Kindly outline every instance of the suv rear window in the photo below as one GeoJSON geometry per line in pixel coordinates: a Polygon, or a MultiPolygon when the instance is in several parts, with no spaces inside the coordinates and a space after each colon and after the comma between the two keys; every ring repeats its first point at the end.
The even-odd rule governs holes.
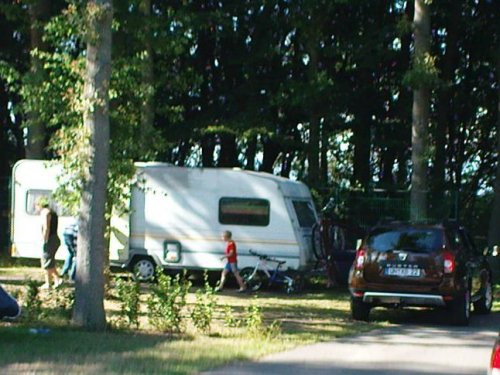
{"type": "Polygon", "coordinates": [[[397,250],[429,253],[438,250],[442,248],[443,242],[442,230],[435,228],[427,228],[423,229],[411,228],[377,228],[368,236],[367,244],[370,249],[379,252],[386,252],[392,250],[397,250]]]}

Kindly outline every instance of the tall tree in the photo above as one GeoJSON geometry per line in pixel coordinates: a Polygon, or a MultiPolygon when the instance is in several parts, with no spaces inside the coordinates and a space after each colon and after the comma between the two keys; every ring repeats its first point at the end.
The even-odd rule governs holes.
{"type": "Polygon", "coordinates": [[[142,140],[141,146],[146,147],[151,138],[152,134],[154,119],[154,68],[152,39],[151,26],[151,0],[141,0],[139,7],[144,21],[143,39],[144,49],[142,56],[142,97],[141,120],[141,126],[140,133],[142,140]]]}
{"type": "Polygon", "coordinates": [[[464,32],[460,29],[461,21],[462,2],[452,1],[447,4],[450,11],[442,13],[447,15],[444,22],[446,29],[445,51],[441,59],[441,65],[440,65],[442,84],[439,89],[437,111],[437,120],[435,136],[435,158],[432,178],[433,192],[433,198],[434,202],[443,202],[444,191],[446,186],[446,180],[445,171],[447,159],[447,153],[451,148],[449,144],[447,148],[447,137],[448,131],[453,125],[454,121],[453,100],[455,73],[458,64],[459,56],[459,49],[458,38],[464,32]]]}
{"type": "Polygon", "coordinates": [[[76,281],[76,294],[74,314],[73,319],[76,324],[90,330],[104,330],[106,326],[106,319],[104,307],[104,257],[106,244],[105,237],[106,223],[105,219],[109,157],[109,88],[111,72],[111,40],[112,0],[90,0],[87,4],[87,50],[85,76],[84,99],[87,106],[84,112],[84,127],[88,133],[89,140],[88,149],[88,174],[83,189],[80,213],[80,230],[78,246],[78,273],[76,281]]]}
{"type": "MultiPolygon", "coordinates": [[[[414,88],[414,93],[412,111],[412,166],[411,189],[411,203],[410,214],[412,220],[427,218],[427,200],[428,184],[427,180],[428,148],[428,133],[430,102],[430,91],[428,84],[423,77],[414,88]]],[[[414,44],[415,42],[413,68],[419,70],[419,67],[426,69],[430,59],[430,19],[429,0],[415,0],[414,23],[414,44]]]]}
{"type": "MultiPolygon", "coordinates": [[[[29,3],[28,7],[30,19],[31,61],[31,67],[28,82],[33,85],[35,90],[43,84],[44,78],[44,70],[40,59],[38,53],[46,50],[46,44],[43,39],[43,26],[50,15],[50,0],[34,0],[29,3]]],[[[35,105],[29,105],[27,111],[27,130],[26,157],[32,159],[45,159],[45,149],[47,141],[46,128],[45,124],[39,112],[35,105]]],[[[33,102],[36,98],[29,98],[29,102],[33,102]]]]}
{"type": "Polygon", "coordinates": [[[488,237],[488,246],[500,246],[500,170],[500,32],[497,36],[496,65],[497,87],[497,94],[498,98],[497,109],[497,122],[496,126],[497,148],[497,167],[495,184],[494,188],[495,196],[490,218],[488,237]]]}

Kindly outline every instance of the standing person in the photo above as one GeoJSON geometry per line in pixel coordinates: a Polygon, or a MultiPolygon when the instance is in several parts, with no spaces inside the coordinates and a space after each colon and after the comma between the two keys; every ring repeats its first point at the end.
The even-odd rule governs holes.
{"type": "Polygon", "coordinates": [[[215,290],[219,291],[223,289],[226,279],[228,273],[232,272],[236,279],[240,287],[238,292],[243,292],[247,289],[239,273],[237,266],[237,258],[236,243],[232,239],[232,233],[229,231],[224,231],[222,235],[223,239],[226,243],[225,255],[220,259],[222,260],[226,259],[227,262],[221,273],[221,278],[218,286],[215,290]]]}
{"type": "Polygon", "coordinates": [[[64,242],[68,250],[68,254],[65,260],[61,273],[61,277],[63,277],[67,274],[71,280],[75,280],[76,264],[77,237],[78,235],[78,223],[76,219],[73,219],[73,222],[68,225],[64,230],[63,234],[64,242]]]}
{"type": "Polygon", "coordinates": [[[55,256],[56,252],[60,245],[60,240],[57,234],[58,224],[58,216],[56,212],[49,207],[48,198],[42,197],[36,203],[37,208],[40,212],[43,244],[42,249],[41,265],[45,272],[45,283],[40,287],[43,289],[50,289],[52,286],[52,279],[56,288],[62,284],[62,280],[57,273],[56,267],[55,256]]]}

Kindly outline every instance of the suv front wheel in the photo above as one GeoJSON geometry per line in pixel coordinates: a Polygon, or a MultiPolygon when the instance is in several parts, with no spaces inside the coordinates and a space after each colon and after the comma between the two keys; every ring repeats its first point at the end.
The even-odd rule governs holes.
{"type": "Polygon", "coordinates": [[[353,320],[367,321],[369,320],[369,316],[371,308],[370,304],[365,303],[360,299],[355,298],[351,298],[351,312],[353,320]]]}
{"type": "Polygon", "coordinates": [[[482,297],[478,301],[474,302],[474,311],[479,314],[488,314],[491,310],[493,302],[493,291],[491,281],[489,277],[480,291],[482,297]]]}

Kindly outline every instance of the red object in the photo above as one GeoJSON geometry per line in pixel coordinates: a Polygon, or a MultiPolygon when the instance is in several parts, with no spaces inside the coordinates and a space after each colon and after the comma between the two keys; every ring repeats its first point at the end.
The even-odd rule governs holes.
{"type": "Polygon", "coordinates": [[[447,274],[453,273],[453,272],[455,268],[455,257],[453,253],[448,250],[445,249],[443,253],[443,257],[444,261],[443,260],[444,273],[447,274]]]}
{"type": "Polygon", "coordinates": [[[364,262],[365,262],[366,251],[364,247],[362,247],[357,250],[355,261],[355,268],[356,270],[360,270],[363,269],[364,262]]]}
{"type": "Polygon", "coordinates": [[[236,245],[234,241],[228,241],[226,247],[225,253],[227,257],[228,262],[231,263],[236,263],[237,261],[236,245]]]}
{"type": "Polygon", "coordinates": [[[497,340],[495,346],[494,346],[491,358],[490,365],[490,369],[493,370],[493,369],[500,370],[500,338],[498,339],[497,340]]]}

